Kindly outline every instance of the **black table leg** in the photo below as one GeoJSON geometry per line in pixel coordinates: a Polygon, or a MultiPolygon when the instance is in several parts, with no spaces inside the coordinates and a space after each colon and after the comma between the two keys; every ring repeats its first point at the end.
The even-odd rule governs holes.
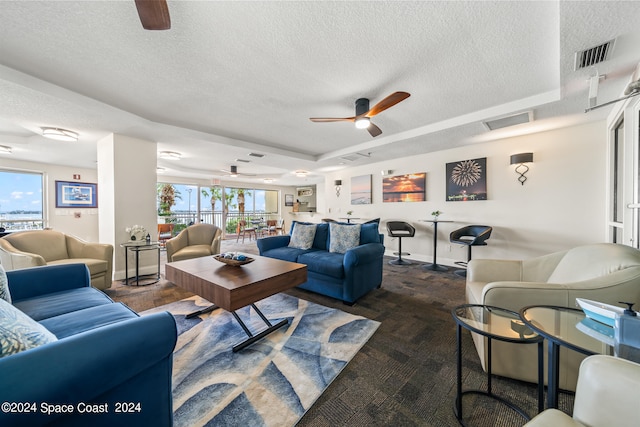
{"type": "Polygon", "coordinates": [[[433,221],[434,229],[433,259],[433,263],[424,265],[424,268],[433,271],[437,271],[444,272],[449,271],[447,267],[436,264],[437,256],[437,240],[438,236],[437,229],[438,224],[437,221],[433,221]]]}
{"type": "Polygon", "coordinates": [[[549,341],[548,346],[548,380],[547,403],[547,408],[551,408],[558,409],[558,398],[559,376],[559,347],[555,342],[549,341]]]}
{"type": "Polygon", "coordinates": [[[538,413],[541,413],[544,409],[544,373],[543,342],[545,341],[540,341],[537,346],[538,346],[538,413]]]}
{"type": "Polygon", "coordinates": [[[274,325],[264,315],[254,304],[251,304],[252,307],[267,326],[268,327],[255,335],[250,331],[246,325],[235,311],[232,313],[235,318],[248,336],[249,338],[233,346],[232,351],[236,352],[241,350],[259,340],[283,326],[288,324],[288,319],[284,319],[274,325]]]}

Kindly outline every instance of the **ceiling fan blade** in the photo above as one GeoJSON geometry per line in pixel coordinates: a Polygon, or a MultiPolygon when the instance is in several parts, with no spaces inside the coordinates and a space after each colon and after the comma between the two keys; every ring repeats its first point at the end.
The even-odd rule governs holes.
{"type": "Polygon", "coordinates": [[[166,0],[135,0],[136,5],[140,19],[144,29],[149,30],[166,30],[171,28],[171,24],[167,2],[166,0]]]}
{"type": "Polygon", "coordinates": [[[349,117],[345,118],[310,118],[311,121],[316,122],[330,122],[347,121],[351,121],[351,122],[355,121],[355,117],[349,117]]]}
{"type": "Polygon", "coordinates": [[[410,96],[410,94],[406,92],[395,92],[382,100],[372,107],[365,115],[367,117],[372,117],[404,100],[410,96]]]}
{"type": "Polygon", "coordinates": [[[375,137],[381,134],[382,134],[382,132],[380,128],[374,124],[372,123],[371,122],[367,128],[368,131],[372,137],[375,137]]]}

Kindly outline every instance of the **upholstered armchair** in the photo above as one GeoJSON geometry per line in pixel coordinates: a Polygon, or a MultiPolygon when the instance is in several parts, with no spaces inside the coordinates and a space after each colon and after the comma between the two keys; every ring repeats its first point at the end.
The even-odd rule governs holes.
{"type": "MultiPolygon", "coordinates": [[[[467,271],[466,303],[497,306],[518,312],[522,307],[534,305],[547,305],[577,308],[575,299],[579,297],[619,306],[619,301],[640,302],[640,251],[624,245],[603,243],[583,246],[527,260],[508,260],[476,259],[470,260],[467,271]]],[[[534,346],[524,346],[498,341],[492,341],[492,372],[498,375],[531,382],[537,382],[537,354],[534,346]]],[[[560,353],[559,387],[563,389],[575,390],[579,365],[585,356],[566,348],[561,348],[560,353]]],[[[485,337],[472,334],[483,368],[486,369],[487,348],[485,337]]]]}
{"type": "Polygon", "coordinates": [[[220,252],[220,246],[222,235],[222,231],[219,227],[209,224],[196,224],[186,228],[175,237],[166,241],[167,261],[170,262],[199,257],[217,254],[220,252]]]}
{"type": "Polygon", "coordinates": [[[547,409],[531,420],[525,427],[602,427],[632,425],[637,424],[639,415],[637,391],[640,387],[640,364],[610,356],[596,355],[585,358],[580,367],[572,417],[556,409],[547,409]]]}
{"type": "Polygon", "coordinates": [[[113,246],[109,244],[89,243],[69,235],[53,230],[33,230],[12,233],[0,239],[0,260],[6,271],[38,266],[77,263],[84,263],[89,268],[92,286],[101,290],[111,287],[112,281],[113,246]]]}

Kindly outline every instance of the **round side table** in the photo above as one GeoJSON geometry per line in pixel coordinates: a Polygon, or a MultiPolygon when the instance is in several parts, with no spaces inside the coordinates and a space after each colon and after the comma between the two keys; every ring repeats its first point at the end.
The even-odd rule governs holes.
{"type": "Polygon", "coordinates": [[[456,336],[457,340],[457,393],[454,408],[454,413],[460,424],[466,426],[463,418],[462,407],[463,396],[469,394],[477,394],[489,397],[509,407],[528,421],[530,417],[526,412],[508,400],[493,393],[492,387],[491,360],[491,340],[496,339],[502,341],[520,344],[537,344],[538,348],[538,413],[544,409],[543,345],[543,338],[524,324],[517,312],[497,307],[472,304],[465,304],[453,308],[451,313],[457,324],[456,336]],[[462,328],[489,338],[487,342],[487,360],[486,364],[487,378],[487,390],[474,389],[462,390],[462,328]]]}

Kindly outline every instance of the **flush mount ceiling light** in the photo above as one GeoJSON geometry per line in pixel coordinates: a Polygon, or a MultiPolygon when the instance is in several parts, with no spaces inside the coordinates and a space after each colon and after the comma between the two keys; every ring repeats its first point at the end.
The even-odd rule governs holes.
{"type": "Polygon", "coordinates": [[[296,172],[295,170],[295,175],[298,177],[306,177],[308,172],[303,170],[297,170],[296,172]]]}
{"type": "Polygon", "coordinates": [[[181,158],[181,154],[177,152],[169,151],[163,151],[159,152],[159,158],[163,159],[172,160],[180,160],[181,158]]]}
{"type": "Polygon", "coordinates": [[[158,167],[156,169],[158,174],[159,173],[163,173],[167,170],[166,169],[162,167],[158,167]]]}
{"type": "Polygon", "coordinates": [[[12,153],[12,147],[8,146],[0,145],[0,153],[12,153]]]}
{"type": "Polygon", "coordinates": [[[78,133],[68,130],[59,128],[47,127],[42,128],[42,135],[47,138],[62,141],[67,141],[74,142],[78,140],[78,133]]]}
{"type": "Polygon", "coordinates": [[[268,184],[273,183],[273,179],[269,178],[265,178],[263,181],[263,182],[268,184]]]}

